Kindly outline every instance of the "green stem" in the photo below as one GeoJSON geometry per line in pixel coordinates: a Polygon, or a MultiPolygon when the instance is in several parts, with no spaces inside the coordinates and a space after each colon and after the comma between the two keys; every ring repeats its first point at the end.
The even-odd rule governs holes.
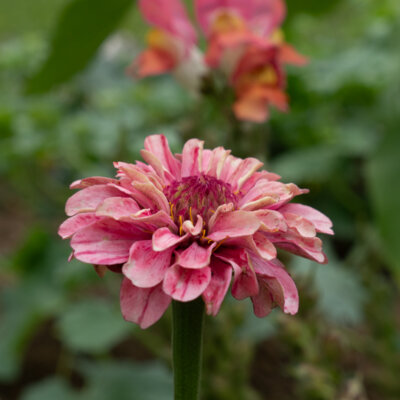
{"type": "Polygon", "coordinates": [[[175,400],[198,400],[199,396],[201,369],[204,313],[204,303],[201,297],[193,301],[185,303],[181,302],[173,301],[173,329],[172,336],[173,358],[174,382],[175,400]]]}

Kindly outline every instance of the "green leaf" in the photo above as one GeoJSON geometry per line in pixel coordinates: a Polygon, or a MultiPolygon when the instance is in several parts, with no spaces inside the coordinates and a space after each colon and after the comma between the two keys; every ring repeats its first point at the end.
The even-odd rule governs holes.
{"type": "Polygon", "coordinates": [[[21,400],[55,400],[53,399],[62,400],[70,400],[77,399],[77,395],[70,389],[66,382],[65,382],[59,378],[50,378],[29,387],[24,393],[21,398],[21,400]]]}
{"type": "Polygon", "coordinates": [[[126,362],[111,362],[101,363],[84,363],[81,370],[88,384],[86,388],[82,391],[82,399],[89,400],[108,400],[112,399],[125,400],[129,400],[133,399],[138,400],[169,400],[173,398],[172,374],[163,366],[155,362],[135,364],[126,362]]]}
{"type": "Polygon", "coordinates": [[[400,136],[398,132],[394,130],[387,134],[376,153],[371,159],[367,167],[367,174],[369,190],[377,225],[381,235],[382,241],[383,254],[394,273],[399,285],[400,283],[400,248],[399,244],[400,232],[400,216],[399,209],[400,187],[399,183],[400,165],[399,160],[400,136]]]}
{"type": "Polygon", "coordinates": [[[47,91],[56,85],[64,82],[82,70],[89,63],[104,40],[115,28],[132,4],[134,0],[71,0],[66,6],[61,14],[52,38],[50,51],[47,58],[37,72],[27,82],[26,89],[28,93],[38,93],[47,91]]]}
{"type": "Polygon", "coordinates": [[[133,325],[124,321],[119,311],[110,304],[104,300],[98,299],[93,299],[78,303],[69,307],[58,322],[57,327],[63,342],[73,350],[94,353],[99,353],[107,351],[121,340],[133,329],[133,325]]]}

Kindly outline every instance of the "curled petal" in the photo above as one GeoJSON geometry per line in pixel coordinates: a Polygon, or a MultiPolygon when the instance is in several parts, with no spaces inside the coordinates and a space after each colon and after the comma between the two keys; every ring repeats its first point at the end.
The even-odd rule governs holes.
{"type": "Polygon", "coordinates": [[[73,216],[64,221],[59,228],[58,233],[63,239],[69,238],[74,234],[81,229],[86,227],[99,220],[100,218],[93,213],[82,213],[73,216]]]}
{"type": "Polygon", "coordinates": [[[120,294],[121,311],[125,320],[136,323],[143,329],[145,329],[159,320],[166,310],[171,302],[171,298],[163,292],[161,284],[151,288],[139,288],[133,285],[129,279],[124,278],[122,282],[120,294]]]}
{"type": "Polygon", "coordinates": [[[284,216],[285,216],[285,220],[289,228],[291,228],[295,230],[300,236],[310,238],[314,237],[316,234],[316,230],[312,222],[298,215],[290,213],[285,213],[284,216]]]}
{"type": "Polygon", "coordinates": [[[287,204],[280,208],[280,213],[290,213],[298,215],[303,217],[312,222],[318,232],[329,234],[333,234],[332,225],[332,221],[322,213],[311,207],[300,204],[294,203],[290,203],[292,204],[287,204]]]}
{"type": "Polygon", "coordinates": [[[112,218],[118,220],[124,217],[128,217],[137,213],[140,209],[136,201],[131,198],[127,197],[113,197],[105,199],[97,208],[96,211],[96,216],[103,216],[112,218]]]}
{"type": "Polygon", "coordinates": [[[227,250],[224,249],[215,256],[228,263],[233,267],[234,273],[234,279],[232,287],[232,293],[233,297],[239,300],[252,296],[255,296],[259,290],[257,278],[255,272],[247,254],[243,249],[227,250]]]}
{"type": "Polygon", "coordinates": [[[122,196],[126,197],[126,194],[122,192],[118,186],[114,186],[102,184],[98,185],[92,186],[87,187],[71,196],[68,200],[66,204],[66,213],[68,216],[72,216],[78,213],[88,212],[92,212],[96,210],[97,206],[103,202],[106,199],[110,197],[115,197],[122,196]]]}
{"type": "Polygon", "coordinates": [[[157,210],[162,210],[168,213],[169,211],[169,206],[168,201],[162,191],[156,188],[153,184],[149,183],[139,183],[133,182],[132,185],[134,189],[133,196],[135,199],[145,207],[157,210]]]}
{"type": "Polygon", "coordinates": [[[210,176],[211,176],[215,177],[219,179],[226,159],[228,156],[230,152],[230,150],[226,150],[222,147],[218,147],[212,151],[212,155],[208,165],[208,170],[204,171],[210,176]]]}
{"type": "Polygon", "coordinates": [[[141,150],[141,154],[143,158],[147,163],[153,167],[157,174],[162,180],[163,182],[170,183],[174,181],[175,177],[163,166],[161,162],[153,153],[146,150],[141,150]]]}
{"type": "Polygon", "coordinates": [[[223,181],[227,182],[229,178],[232,174],[237,168],[241,162],[242,160],[239,158],[235,157],[231,155],[228,155],[223,165],[220,175],[219,179],[223,180],[223,181]]]}
{"type": "Polygon", "coordinates": [[[187,239],[187,234],[183,236],[179,236],[172,233],[168,228],[164,227],[154,232],[152,239],[153,250],[158,252],[163,251],[169,248],[173,247],[187,239]]]}
{"type": "Polygon", "coordinates": [[[258,280],[259,286],[259,291],[257,295],[251,297],[254,313],[257,317],[262,318],[266,316],[271,312],[275,305],[271,292],[266,284],[264,279],[258,280]]]}
{"type": "Polygon", "coordinates": [[[149,239],[149,234],[144,232],[133,225],[122,222],[118,222],[112,219],[104,218],[80,230],[71,238],[71,246],[74,251],[74,257],[81,261],[93,264],[108,265],[124,263],[128,260],[129,250],[133,242],[137,240],[149,239]]]}
{"type": "Polygon", "coordinates": [[[258,181],[262,180],[273,181],[279,180],[281,177],[277,174],[266,171],[258,171],[260,172],[255,172],[243,185],[242,189],[243,193],[247,193],[250,189],[254,187],[258,181]]]}
{"type": "Polygon", "coordinates": [[[199,215],[198,214],[196,225],[192,225],[194,224],[189,220],[184,221],[184,223],[182,225],[183,230],[185,233],[189,233],[192,236],[196,236],[200,234],[203,228],[203,218],[199,215]]]}
{"type": "Polygon", "coordinates": [[[194,241],[188,248],[181,252],[176,252],[176,263],[182,267],[192,269],[199,269],[205,267],[209,265],[212,252],[216,245],[215,242],[208,247],[207,248],[200,246],[194,241]]]}
{"type": "MultiPolygon", "coordinates": [[[[260,285],[264,286],[263,290],[267,289],[271,295],[273,300],[285,313],[296,314],[298,310],[298,294],[296,286],[294,282],[283,266],[277,259],[270,261],[266,261],[250,253],[250,258],[258,277],[260,285]]],[[[265,293],[261,293],[260,296],[265,298],[265,293]]],[[[256,299],[257,301],[261,299],[256,299]]]]}
{"type": "Polygon", "coordinates": [[[271,260],[277,257],[277,253],[276,248],[270,240],[263,234],[257,231],[254,235],[238,238],[233,239],[229,239],[223,243],[225,245],[232,246],[232,245],[252,251],[262,258],[267,260],[271,260]]]}
{"type": "Polygon", "coordinates": [[[75,181],[70,185],[70,189],[82,189],[90,186],[99,185],[103,185],[111,183],[117,183],[117,180],[111,178],[94,176],[96,177],[91,177],[75,181]]]}
{"type": "Polygon", "coordinates": [[[272,210],[266,209],[262,209],[254,212],[259,219],[261,223],[260,230],[273,233],[273,232],[284,231],[284,233],[287,229],[287,225],[283,216],[280,212],[272,210]]]}
{"type": "Polygon", "coordinates": [[[278,247],[282,249],[286,250],[292,253],[315,261],[319,263],[323,264],[327,263],[327,259],[326,255],[322,252],[322,241],[318,237],[306,238],[294,233],[293,231],[290,231],[286,233],[272,235],[268,235],[270,240],[278,247]]]}
{"type": "Polygon", "coordinates": [[[229,237],[231,238],[252,235],[259,229],[260,223],[257,217],[253,213],[239,210],[219,214],[212,224],[210,223],[210,229],[207,237],[211,240],[215,241],[219,241],[229,237]]]}
{"type": "Polygon", "coordinates": [[[182,153],[182,177],[192,176],[199,175],[202,169],[202,156],[203,146],[204,142],[196,139],[191,139],[185,143],[182,153]]]}
{"type": "Polygon", "coordinates": [[[174,299],[180,301],[185,302],[193,300],[201,295],[207,287],[211,279],[211,267],[206,267],[199,269],[191,269],[183,268],[177,265],[175,265],[168,269],[165,275],[163,286],[164,291],[174,299]]]}
{"type": "Polygon", "coordinates": [[[169,147],[167,138],[163,135],[151,135],[146,138],[144,144],[146,150],[150,152],[159,159],[162,164],[166,170],[178,179],[180,179],[180,162],[173,156],[169,147]]]}
{"type": "Polygon", "coordinates": [[[223,300],[228,290],[231,281],[232,273],[232,267],[214,257],[211,262],[212,275],[211,280],[205,291],[203,292],[202,296],[205,303],[206,309],[206,314],[215,316],[217,315],[223,300]]]}
{"type": "Polygon", "coordinates": [[[247,158],[241,161],[241,162],[229,177],[228,181],[231,185],[234,191],[240,190],[243,185],[246,181],[248,179],[253,175],[255,171],[263,166],[263,163],[258,160],[254,158],[247,158]]]}
{"type": "Polygon", "coordinates": [[[152,240],[145,240],[134,243],[130,249],[128,261],[124,265],[121,272],[136,286],[146,288],[155,286],[163,280],[165,273],[171,262],[172,249],[168,249],[162,252],[155,252],[152,248],[152,240]]]}

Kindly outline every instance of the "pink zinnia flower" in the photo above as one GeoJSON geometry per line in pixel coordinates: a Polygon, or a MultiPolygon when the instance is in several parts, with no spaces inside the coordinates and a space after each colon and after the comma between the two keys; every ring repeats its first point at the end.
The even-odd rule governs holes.
{"type": "Polygon", "coordinates": [[[73,182],[71,188],[80,190],[67,201],[66,212],[69,217],[60,227],[59,234],[64,238],[70,238],[74,257],[81,261],[121,272],[124,276],[121,288],[121,307],[124,318],[145,328],[157,322],[173,299],[184,303],[202,296],[208,314],[216,315],[230,286],[233,297],[239,300],[250,297],[253,303],[255,315],[264,317],[278,304],[286,313],[295,314],[298,309],[298,294],[295,284],[277,256],[276,246],[321,263],[327,262],[320,239],[315,236],[317,232],[332,234],[331,222],[326,216],[310,207],[296,203],[288,204],[293,197],[308,191],[291,184],[280,183],[276,174],[258,170],[263,164],[255,158],[241,159],[230,155],[230,151],[220,147],[213,150],[203,149],[203,142],[196,139],[189,140],[184,146],[182,154],[173,155],[163,134],[147,137],[141,155],[145,161],[132,164],[116,161],[117,179],[94,177],[73,182]]]}

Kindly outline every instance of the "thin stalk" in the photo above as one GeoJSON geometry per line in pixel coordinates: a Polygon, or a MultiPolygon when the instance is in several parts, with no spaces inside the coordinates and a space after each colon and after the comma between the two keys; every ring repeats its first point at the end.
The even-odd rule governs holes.
{"type": "Polygon", "coordinates": [[[185,303],[181,302],[173,301],[173,322],[172,339],[175,400],[199,400],[202,357],[203,334],[204,316],[204,303],[201,297],[193,301],[185,303]]]}

